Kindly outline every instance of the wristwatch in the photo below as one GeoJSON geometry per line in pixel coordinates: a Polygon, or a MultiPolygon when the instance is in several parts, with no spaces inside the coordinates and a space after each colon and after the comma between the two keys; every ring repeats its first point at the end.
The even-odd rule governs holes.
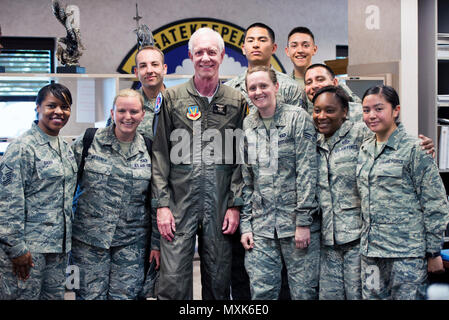
{"type": "Polygon", "coordinates": [[[440,251],[436,251],[438,252],[426,252],[426,258],[435,258],[440,256],[441,255],[440,251]]]}

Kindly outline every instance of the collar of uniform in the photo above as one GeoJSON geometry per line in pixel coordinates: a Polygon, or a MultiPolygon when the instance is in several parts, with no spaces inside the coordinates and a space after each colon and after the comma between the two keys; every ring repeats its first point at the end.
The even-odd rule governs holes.
{"type": "MultiPolygon", "coordinates": [[[[275,112],[273,116],[273,124],[275,127],[279,127],[286,126],[286,124],[287,120],[286,120],[283,112],[282,111],[283,107],[283,103],[277,103],[276,106],[275,112]]],[[[265,126],[260,115],[258,111],[256,110],[255,112],[251,113],[247,116],[250,122],[250,127],[254,129],[255,128],[265,128],[265,126]]]]}
{"type": "Polygon", "coordinates": [[[150,111],[154,111],[154,107],[156,99],[157,98],[151,99],[149,99],[145,94],[142,88],[141,87],[140,92],[144,99],[144,107],[145,109],[149,109],[150,111]]]}
{"type": "MultiPolygon", "coordinates": [[[[194,76],[192,76],[188,82],[187,85],[187,90],[190,95],[196,96],[200,98],[207,98],[205,97],[200,95],[195,86],[194,81],[194,76]]],[[[222,87],[220,84],[220,82],[218,82],[218,90],[217,88],[214,94],[214,97],[220,94],[222,89],[222,87]]]]}
{"type": "Polygon", "coordinates": [[[350,131],[354,124],[353,122],[349,120],[345,120],[341,126],[340,127],[329,139],[326,144],[326,139],[324,135],[320,133],[317,140],[317,145],[322,148],[327,149],[325,145],[329,145],[333,146],[338,142],[342,140],[348,133],[350,131]]]}
{"type": "MultiPolygon", "coordinates": [[[[391,135],[387,141],[384,148],[385,150],[385,147],[389,147],[394,149],[397,150],[399,146],[400,140],[401,142],[402,138],[406,133],[403,125],[400,123],[396,129],[391,135]]],[[[361,148],[363,150],[367,152],[373,156],[375,155],[375,150],[376,136],[374,133],[372,136],[366,139],[361,148]]]]}
{"type": "Polygon", "coordinates": [[[278,102],[277,101],[276,106],[275,113],[273,117],[273,122],[276,127],[285,126],[286,126],[287,122],[284,115],[286,114],[282,112],[283,108],[283,104],[278,102]]]}
{"type": "MultiPolygon", "coordinates": [[[[44,132],[42,130],[38,125],[38,120],[34,120],[32,124],[32,128],[36,134],[34,134],[35,137],[39,145],[43,145],[49,143],[50,143],[50,139],[49,139],[47,134],[44,132]]],[[[59,140],[59,135],[58,138],[59,140]]]]}
{"type": "Polygon", "coordinates": [[[388,139],[387,143],[384,145],[396,150],[399,148],[399,144],[403,137],[406,133],[405,129],[402,123],[399,123],[398,127],[395,130],[390,136],[388,139]]]}
{"type": "MultiPolygon", "coordinates": [[[[113,149],[119,153],[121,153],[120,143],[114,133],[115,123],[105,128],[101,132],[97,132],[95,136],[100,144],[105,145],[109,145],[113,149]]],[[[129,149],[128,157],[132,157],[140,152],[144,153],[146,148],[143,139],[140,134],[136,131],[136,133],[129,149]]]]}

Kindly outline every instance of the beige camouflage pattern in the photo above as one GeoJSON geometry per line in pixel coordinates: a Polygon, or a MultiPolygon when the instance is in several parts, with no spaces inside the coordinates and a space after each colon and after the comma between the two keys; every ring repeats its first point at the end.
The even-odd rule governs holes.
{"type": "MultiPolygon", "coordinates": [[[[279,85],[279,90],[277,96],[277,101],[287,104],[299,107],[306,109],[307,105],[306,102],[307,98],[303,90],[298,86],[296,82],[287,75],[279,71],[275,70],[277,78],[279,85]]],[[[252,112],[258,109],[251,101],[249,97],[247,92],[245,80],[247,72],[246,71],[234,78],[226,82],[225,84],[240,91],[245,98],[249,105],[252,112]]]]}
{"type": "Polygon", "coordinates": [[[291,78],[297,82],[300,88],[300,89],[304,90],[305,86],[304,78],[302,77],[296,77],[295,75],[295,71],[293,70],[291,74],[291,78]]]}
{"type": "Polygon", "coordinates": [[[295,236],[296,226],[311,226],[317,206],[315,197],[317,173],[316,144],[316,133],[310,116],[303,109],[280,103],[276,107],[275,114],[269,131],[267,131],[263,122],[260,117],[258,112],[251,113],[245,118],[243,127],[245,132],[245,159],[252,150],[257,150],[258,155],[273,155],[273,150],[269,140],[277,141],[278,156],[277,171],[266,170],[273,162],[260,165],[262,158],[255,163],[246,162],[242,167],[242,173],[245,184],[244,189],[244,206],[241,213],[240,233],[252,232],[266,238],[274,238],[275,229],[279,238],[295,236]],[[255,140],[260,147],[264,144],[272,149],[268,151],[258,149],[254,144],[255,140]],[[256,139],[249,140],[250,135],[256,139]]]}
{"type": "Polygon", "coordinates": [[[284,259],[287,270],[289,291],[292,300],[314,300],[318,299],[318,290],[319,260],[320,248],[319,229],[311,233],[311,241],[309,247],[304,249],[297,249],[294,237],[288,237],[280,239],[271,239],[255,235],[254,238],[255,247],[245,253],[245,267],[250,278],[251,300],[278,300],[281,289],[281,280],[282,258],[284,259]]]}
{"type": "Polygon", "coordinates": [[[72,252],[73,260],[79,268],[80,272],[80,285],[79,289],[75,290],[77,300],[135,300],[143,286],[144,278],[144,267],[145,243],[141,241],[121,246],[117,246],[107,249],[91,246],[74,239],[72,252]]]}
{"type": "Polygon", "coordinates": [[[153,122],[155,115],[154,110],[156,102],[156,98],[151,99],[147,98],[141,87],[140,92],[144,98],[144,107],[145,113],[144,118],[137,128],[137,132],[141,133],[143,135],[148,137],[152,140],[154,140],[153,127],[153,122]]]}
{"type": "Polygon", "coordinates": [[[17,276],[13,274],[13,264],[2,248],[0,248],[0,300],[64,300],[66,280],[67,253],[32,253],[32,258],[34,265],[30,270],[30,277],[25,281],[19,280],[17,276]]]}
{"type": "Polygon", "coordinates": [[[441,248],[444,231],[448,222],[449,213],[444,186],[434,159],[421,148],[419,140],[407,134],[401,123],[377,155],[375,151],[375,137],[366,140],[361,147],[359,154],[357,169],[357,182],[360,195],[363,220],[363,226],[361,236],[361,254],[368,257],[398,258],[424,257],[426,252],[431,253],[438,252],[441,248]]]}
{"type": "Polygon", "coordinates": [[[319,222],[316,215],[318,206],[315,199],[316,173],[316,134],[311,118],[303,109],[278,102],[270,129],[267,130],[258,112],[251,113],[244,121],[245,138],[244,151],[246,162],[242,167],[242,172],[245,183],[244,190],[244,206],[241,212],[240,230],[242,234],[249,232],[253,233],[255,247],[245,253],[245,267],[250,277],[251,299],[278,299],[281,286],[282,253],[287,270],[291,299],[317,299],[318,295],[319,247],[320,249],[319,222]],[[295,232],[297,226],[309,226],[311,230],[311,243],[307,249],[296,249],[295,244],[295,232]],[[272,167],[273,163],[264,163],[265,155],[272,160],[277,156],[278,162],[272,167]],[[259,157],[255,162],[249,159],[255,152],[259,157]],[[273,153],[276,148],[278,153],[273,153]]]}
{"type": "Polygon", "coordinates": [[[427,287],[427,261],[423,258],[373,258],[362,256],[361,258],[362,296],[364,300],[424,300],[427,287]]]}
{"type": "Polygon", "coordinates": [[[319,300],[358,300],[362,299],[361,266],[360,243],[358,239],[351,242],[339,245],[330,246],[324,245],[321,248],[321,252],[319,284],[319,300]]]}
{"type": "Polygon", "coordinates": [[[342,125],[327,141],[323,134],[319,134],[317,143],[318,147],[318,177],[317,196],[321,211],[321,226],[322,240],[324,245],[329,246],[347,243],[360,238],[361,228],[362,224],[360,202],[360,197],[357,189],[356,176],[357,161],[360,147],[366,135],[371,133],[364,123],[354,123],[347,119],[342,125]]]}
{"type": "Polygon", "coordinates": [[[9,246],[1,245],[11,259],[22,255],[29,251],[33,253],[62,253],[70,251],[71,247],[72,213],[72,202],[76,179],[77,165],[72,151],[68,145],[61,137],[57,138],[60,144],[61,154],[58,147],[51,144],[49,138],[38,126],[37,121],[32,124],[32,128],[10,144],[0,161],[0,240],[9,244],[9,246]]]}
{"type": "Polygon", "coordinates": [[[321,237],[322,243],[320,269],[320,300],[328,300],[361,299],[360,255],[359,242],[362,224],[360,202],[356,181],[356,171],[359,149],[365,137],[372,133],[363,122],[354,123],[347,119],[338,130],[327,140],[322,133],[318,135],[318,175],[317,196],[321,211],[321,237]]]}
{"type": "MultiPolygon", "coordinates": [[[[73,238],[87,244],[101,248],[108,249],[112,246],[124,245],[136,242],[145,238],[148,231],[150,218],[149,209],[145,204],[151,177],[151,159],[142,136],[137,133],[130,147],[128,153],[124,154],[113,131],[115,126],[98,129],[96,133],[85,160],[84,172],[80,182],[82,193],[79,199],[73,225],[73,238]]],[[[81,134],[72,146],[78,164],[81,160],[83,145],[81,134]]],[[[153,230],[154,237],[158,236],[157,225],[153,230]]]]}

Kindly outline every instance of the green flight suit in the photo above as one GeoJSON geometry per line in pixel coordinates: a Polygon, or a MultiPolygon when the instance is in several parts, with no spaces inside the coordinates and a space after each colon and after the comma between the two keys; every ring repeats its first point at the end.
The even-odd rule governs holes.
{"type": "Polygon", "coordinates": [[[221,84],[211,102],[205,97],[201,97],[195,88],[192,76],[189,82],[165,90],[156,135],[153,146],[153,171],[152,190],[154,207],[169,207],[174,217],[176,225],[174,240],[170,242],[161,238],[161,265],[158,299],[192,299],[193,282],[192,267],[196,236],[199,235],[199,251],[201,262],[202,299],[229,300],[229,293],[231,270],[231,236],[222,234],[222,226],[227,208],[243,205],[241,167],[236,163],[237,143],[235,138],[229,139],[229,135],[241,128],[247,111],[247,104],[244,97],[236,90],[221,84]],[[222,140],[215,149],[214,145],[218,140],[222,140]]]}

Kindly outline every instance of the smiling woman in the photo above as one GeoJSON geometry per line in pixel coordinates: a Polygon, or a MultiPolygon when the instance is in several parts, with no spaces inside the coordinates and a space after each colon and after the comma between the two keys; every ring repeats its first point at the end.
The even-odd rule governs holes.
{"type": "MultiPolygon", "coordinates": [[[[140,93],[131,89],[124,89],[115,97],[111,116],[114,120],[113,124],[105,128],[99,128],[94,135],[91,145],[88,149],[83,173],[79,181],[80,192],[73,223],[73,247],[72,251],[73,263],[80,268],[80,288],[75,291],[77,299],[137,299],[143,286],[144,278],[145,252],[150,251],[148,240],[150,229],[150,211],[148,207],[148,195],[151,176],[151,147],[147,147],[144,136],[136,130],[144,116],[143,98],[140,93]]],[[[156,268],[159,268],[158,231],[156,226],[152,232],[150,259],[156,259],[156,268]]],[[[72,146],[78,164],[80,165],[84,147],[82,134],[72,146]]]]}
{"type": "Polygon", "coordinates": [[[70,117],[72,100],[70,92],[59,91],[52,89],[54,86],[46,86],[38,94],[36,102],[37,106],[36,110],[38,115],[38,126],[47,134],[53,136],[57,136],[59,132],[65,125],[70,117]]]}
{"type": "Polygon", "coordinates": [[[145,114],[145,111],[143,107],[144,103],[142,95],[136,91],[129,89],[124,89],[115,97],[111,111],[111,117],[114,121],[115,125],[114,128],[114,132],[118,140],[122,142],[129,142],[133,140],[136,133],[137,128],[143,119],[145,114]]]}
{"type": "Polygon", "coordinates": [[[36,102],[38,115],[38,120],[33,123],[30,129],[10,144],[0,162],[0,204],[0,273],[2,277],[2,286],[0,286],[0,299],[63,299],[65,290],[65,275],[67,254],[71,246],[72,201],[75,186],[77,167],[73,153],[67,143],[58,135],[60,130],[67,122],[70,116],[71,94],[65,86],[58,84],[51,84],[40,89],[36,102]]]}
{"type": "Polygon", "coordinates": [[[282,256],[286,266],[291,297],[295,300],[304,299],[316,299],[318,294],[317,289],[319,259],[320,237],[315,196],[316,174],[316,149],[315,130],[311,118],[304,109],[277,100],[276,96],[279,86],[275,71],[268,66],[256,66],[246,73],[246,84],[249,97],[258,110],[248,113],[242,126],[245,131],[244,158],[249,160],[242,166],[242,174],[245,184],[243,191],[244,203],[240,217],[241,242],[245,250],[244,264],[250,280],[251,296],[252,300],[265,299],[274,300],[278,299],[281,287],[282,256]]]}

